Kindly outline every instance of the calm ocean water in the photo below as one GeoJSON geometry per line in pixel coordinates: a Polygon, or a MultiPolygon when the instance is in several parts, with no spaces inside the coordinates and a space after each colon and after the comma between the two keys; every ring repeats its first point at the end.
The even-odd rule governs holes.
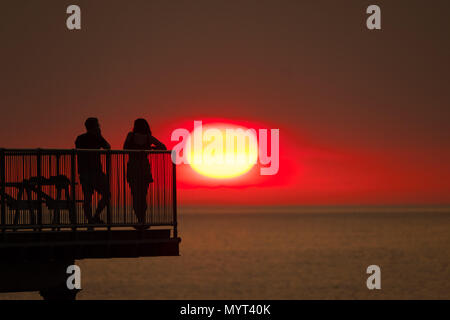
{"type": "MultiPolygon", "coordinates": [[[[399,212],[329,213],[320,212],[296,214],[185,214],[180,217],[181,256],[131,259],[94,260],[78,261],[82,271],[82,292],[78,295],[78,299],[355,299],[450,299],[450,213],[403,213],[399,212]],[[382,290],[369,291],[366,286],[366,267],[373,264],[381,266],[382,290]]],[[[38,293],[16,293],[12,294],[0,294],[0,299],[40,299],[38,293]]]]}

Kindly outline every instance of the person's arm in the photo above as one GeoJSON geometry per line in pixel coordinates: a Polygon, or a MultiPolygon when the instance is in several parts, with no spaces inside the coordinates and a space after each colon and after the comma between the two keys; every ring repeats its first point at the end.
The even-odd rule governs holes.
{"type": "Polygon", "coordinates": [[[132,138],[132,134],[130,131],[127,136],[123,146],[123,149],[131,149],[130,145],[131,145],[132,138]]]}
{"type": "Polygon", "coordinates": [[[151,147],[153,145],[155,146],[150,148],[152,149],[159,150],[167,150],[166,146],[161,142],[157,139],[155,137],[151,136],[150,139],[150,143],[151,147]]]}
{"type": "Polygon", "coordinates": [[[101,142],[101,147],[105,149],[109,149],[107,150],[111,149],[111,146],[106,140],[103,136],[100,136],[101,142]]]}

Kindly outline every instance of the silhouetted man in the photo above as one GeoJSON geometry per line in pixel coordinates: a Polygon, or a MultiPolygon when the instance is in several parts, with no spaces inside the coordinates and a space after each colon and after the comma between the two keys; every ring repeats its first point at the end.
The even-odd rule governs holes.
{"type": "MultiPolygon", "coordinates": [[[[84,197],[84,202],[83,206],[85,215],[89,223],[94,223],[99,224],[104,223],[99,217],[102,211],[105,207],[110,197],[110,189],[108,177],[102,170],[102,166],[99,152],[79,151],[77,156],[78,164],[78,169],[84,197]],[[101,195],[94,217],[92,217],[92,197],[95,190],[101,195]]],[[[97,118],[89,118],[85,121],[85,125],[87,132],[78,136],[75,142],[76,149],[110,149],[110,144],[102,137],[99,123],[97,118]]]]}

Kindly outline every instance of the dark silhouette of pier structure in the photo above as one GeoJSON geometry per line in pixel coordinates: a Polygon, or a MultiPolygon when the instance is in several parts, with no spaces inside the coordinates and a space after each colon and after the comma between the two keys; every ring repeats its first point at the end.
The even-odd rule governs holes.
{"type": "MultiPolygon", "coordinates": [[[[76,264],[76,260],[95,258],[129,258],[179,255],[179,244],[181,240],[177,233],[176,174],[175,165],[171,162],[171,151],[91,150],[70,149],[66,150],[41,149],[0,149],[0,292],[38,291],[46,299],[74,299],[78,290],[68,290],[66,282],[69,275],[66,271],[68,266],[76,264]],[[103,171],[109,180],[110,197],[104,210],[99,215],[101,223],[89,221],[83,208],[84,202],[82,189],[77,170],[77,158],[85,152],[100,157],[103,171]],[[153,180],[146,194],[147,207],[144,219],[141,214],[138,219],[133,208],[133,198],[127,180],[127,163],[131,153],[140,153],[149,159],[153,180]]],[[[95,191],[92,198],[92,215],[96,209],[100,196],[95,191]]]]}

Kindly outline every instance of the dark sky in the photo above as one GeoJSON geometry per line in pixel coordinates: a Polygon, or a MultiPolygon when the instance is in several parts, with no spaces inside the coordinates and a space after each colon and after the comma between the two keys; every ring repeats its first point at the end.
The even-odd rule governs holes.
{"type": "MultiPolygon", "coordinates": [[[[423,1],[399,0],[393,1],[329,0],[299,1],[198,0],[192,1],[160,0],[102,1],[60,0],[24,1],[2,1],[0,9],[0,108],[0,147],[49,147],[72,148],[75,135],[83,131],[83,120],[89,116],[97,116],[101,121],[104,134],[110,139],[114,148],[119,148],[134,119],[141,115],[149,119],[154,131],[169,145],[170,128],[178,127],[176,123],[217,117],[235,120],[258,121],[280,129],[280,133],[293,145],[298,141],[339,152],[373,152],[379,155],[401,157],[396,165],[415,157],[419,159],[412,171],[426,167],[434,170],[430,181],[437,181],[440,174],[449,175],[450,119],[450,18],[450,2],[446,0],[423,1]],[[378,4],[382,10],[382,31],[368,31],[365,26],[365,10],[369,4],[378,4]],[[79,4],[82,10],[82,31],[68,31],[65,24],[68,4],[79,4]]],[[[450,191],[450,184],[429,186],[441,192],[433,201],[448,201],[442,191],[450,191]]],[[[330,198],[340,202],[351,198],[351,193],[330,198]]],[[[397,199],[413,199],[415,193],[397,199]]],[[[380,196],[376,201],[390,201],[380,196]]]]}

